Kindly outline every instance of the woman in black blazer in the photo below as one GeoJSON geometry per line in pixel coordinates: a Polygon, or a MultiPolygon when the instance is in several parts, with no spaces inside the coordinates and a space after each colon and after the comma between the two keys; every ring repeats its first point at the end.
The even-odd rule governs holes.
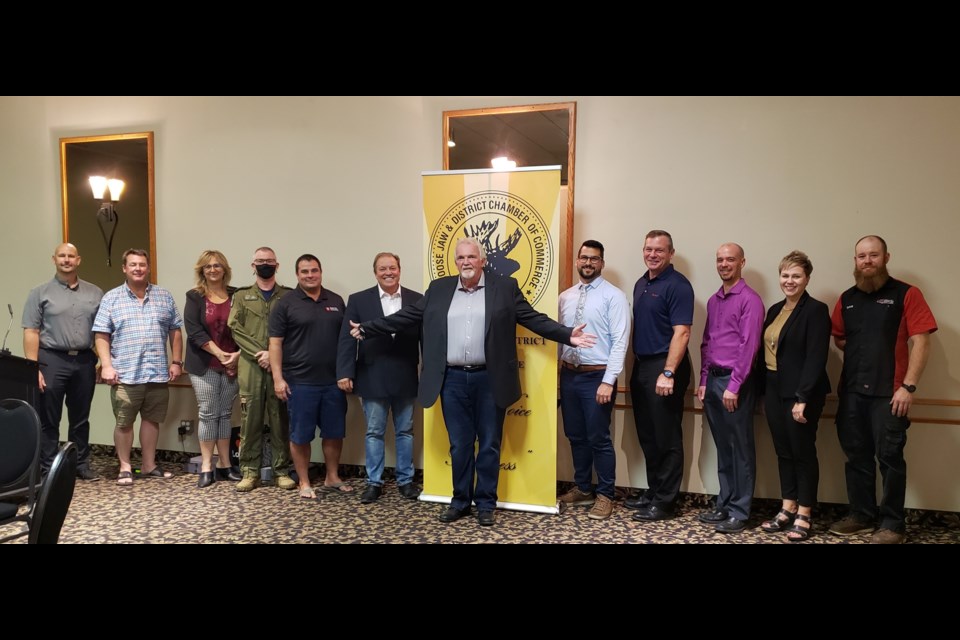
{"type": "Polygon", "coordinates": [[[227,322],[235,287],[228,286],[232,273],[226,257],[219,251],[207,250],[201,253],[194,268],[196,286],[187,292],[184,313],[184,322],[187,334],[185,364],[195,391],[199,407],[199,428],[198,433],[202,462],[198,482],[200,489],[209,486],[215,481],[212,455],[216,444],[218,459],[216,475],[223,479],[239,481],[242,477],[238,468],[232,467],[229,453],[234,401],[238,393],[237,368],[240,352],[227,322]]]}
{"type": "Polygon", "coordinates": [[[761,377],[765,393],[764,407],[778,459],[782,498],[782,508],[773,519],[762,523],[761,528],[768,532],[786,532],[787,539],[792,542],[807,540],[811,530],[811,511],[817,499],[819,468],[816,447],[816,432],[830,385],[826,369],[831,327],[829,311],[825,304],[812,298],[806,291],[812,269],[812,263],[804,252],[793,251],[782,260],[779,267],[779,281],[786,298],[769,309],[764,325],[763,344],[758,356],[767,374],[761,377]]]}

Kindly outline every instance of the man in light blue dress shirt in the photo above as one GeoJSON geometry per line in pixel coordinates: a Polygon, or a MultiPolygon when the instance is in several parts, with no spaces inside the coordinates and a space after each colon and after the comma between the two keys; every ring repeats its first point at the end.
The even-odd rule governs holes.
{"type": "Polygon", "coordinates": [[[623,369],[630,329],[630,310],[625,294],[602,277],[604,262],[604,247],[599,241],[587,240],[580,246],[576,264],[581,281],[559,295],[559,317],[562,324],[576,326],[586,322],[586,330],[598,336],[596,342],[591,348],[562,345],[560,378],[561,406],[565,434],[569,440],[573,457],[575,486],[559,500],[567,506],[593,505],[587,517],[599,520],[608,519],[612,515],[615,484],[615,454],[610,432],[611,417],[615,402],[618,377],[623,369]],[[592,486],[593,471],[598,475],[595,496],[592,486]]]}

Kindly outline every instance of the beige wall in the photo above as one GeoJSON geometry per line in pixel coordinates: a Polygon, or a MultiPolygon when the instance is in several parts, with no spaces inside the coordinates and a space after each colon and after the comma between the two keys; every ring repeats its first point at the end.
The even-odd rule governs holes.
{"type": "MultiPolygon", "coordinates": [[[[279,253],[282,281],[293,285],[292,260],[303,251],[318,254],[324,265],[326,286],[344,295],[372,284],[369,260],[379,250],[397,251],[404,259],[404,282],[416,287],[423,279],[420,171],[441,169],[441,111],[451,109],[573,100],[578,102],[575,243],[592,236],[607,245],[608,279],[628,292],[644,269],[639,251],[646,230],[662,227],[674,233],[678,266],[692,281],[698,298],[692,344],[696,364],[707,298],[720,286],[713,265],[715,248],[723,241],[738,241],[747,251],[746,277],[770,305],[779,298],[775,265],[793,247],[808,251],[815,265],[810,292],[830,305],[851,282],[853,242],[865,233],[880,233],[890,242],[892,274],[920,286],[941,323],[918,397],[959,400],[956,368],[946,356],[958,352],[960,304],[949,292],[958,269],[947,266],[960,223],[960,99],[835,97],[717,98],[538,96],[505,97],[254,97],[0,97],[0,209],[2,213],[0,302],[12,302],[17,316],[9,345],[20,354],[19,318],[28,290],[52,274],[49,255],[61,236],[58,151],[59,137],[155,130],[159,283],[172,291],[180,304],[190,283],[190,268],[202,248],[220,248],[233,262],[236,285],[249,281],[248,258],[254,247],[270,243],[279,253]]],[[[960,426],[915,423],[910,430],[908,506],[960,510],[960,474],[953,463],[960,451],[960,426]]],[[[685,490],[716,493],[715,451],[698,413],[686,420],[687,468],[685,490]]],[[[644,471],[630,412],[617,411],[618,485],[645,486],[644,471]]],[[[845,502],[841,454],[831,421],[820,425],[821,500],[845,502]]],[[[758,496],[779,495],[774,455],[765,424],[758,418],[758,496]]],[[[191,390],[175,390],[160,447],[181,450],[174,425],[182,418],[197,418],[191,390]]],[[[351,401],[345,462],[363,463],[362,418],[358,405],[351,401]]],[[[112,443],[112,418],[105,388],[94,398],[94,441],[112,443]]],[[[915,417],[960,418],[957,408],[918,406],[915,417]]],[[[568,450],[561,434],[558,460],[562,480],[572,476],[568,450]]],[[[834,351],[828,367],[835,381],[841,357],[834,351]]],[[[188,450],[198,450],[194,436],[182,445],[188,450]]]]}

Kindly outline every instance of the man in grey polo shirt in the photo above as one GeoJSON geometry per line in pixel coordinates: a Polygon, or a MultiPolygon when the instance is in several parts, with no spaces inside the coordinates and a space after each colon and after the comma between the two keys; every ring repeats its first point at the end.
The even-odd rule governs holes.
{"type": "Polygon", "coordinates": [[[24,356],[41,364],[38,379],[40,393],[36,405],[41,424],[41,468],[45,474],[53,462],[59,443],[59,429],[65,399],[68,415],[68,440],[76,443],[78,450],[77,478],[91,481],[100,479],[90,468],[89,415],[96,382],[96,355],[93,349],[92,327],[103,293],[100,288],[79,278],[77,272],[82,258],[73,244],[65,243],[57,247],[52,257],[57,272],[51,280],[34,288],[29,293],[22,317],[24,356]]]}

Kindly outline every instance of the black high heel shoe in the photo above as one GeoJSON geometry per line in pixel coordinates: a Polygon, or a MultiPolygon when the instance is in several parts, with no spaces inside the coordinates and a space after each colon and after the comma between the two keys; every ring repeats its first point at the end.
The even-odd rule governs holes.
{"type": "Polygon", "coordinates": [[[211,470],[207,472],[200,472],[198,480],[198,488],[204,488],[209,486],[214,483],[214,474],[211,470]]]}
{"type": "Polygon", "coordinates": [[[242,475],[237,467],[231,466],[232,467],[220,468],[216,468],[216,474],[218,479],[223,480],[227,480],[235,482],[239,482],[242,478],[242,475]]]}

